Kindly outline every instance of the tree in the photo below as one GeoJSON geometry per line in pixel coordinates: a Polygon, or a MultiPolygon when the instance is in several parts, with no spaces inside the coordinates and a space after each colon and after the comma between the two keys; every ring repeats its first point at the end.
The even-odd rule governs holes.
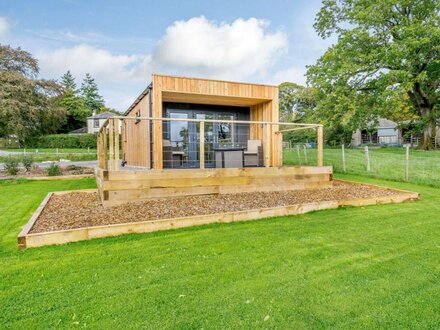
{"type": "Polygon", "coordinates": [[[19,48],[15,49],[9,46],[0,45],[0,129],[0,134],[5,137],[15,135],[22,144],[29,137],[49,132],[55,132],[60,126],[63,120],[65,113],[54,101],[61,91],[59,84],[52,80],[46,80],[36,79],[39,71],[38,62],[27,52],[19,48]]]}
{"type": "Polygon", "coordinates": [[[63,91],[58,100],[58,104],[66,110],[66,120],[61,130],[63,132],[67,132],[84,127],[86,124],[87,117],[90,115],[90,111],[86,108],[85,104],[85,100],[79,96],[76,87],[75,79],[71,73],[68,70],[61,78],[61,84],[63,87],[63,91]]]}
{"type": "Polygon", "coordinates": [[[309,82],[319,90],[321,98],[316,111],[328,122],[341,123],[354,129],[364,126],[379,116],[389,117],[396,116],[401,112],[410,109],[410,116],[417,117],[423,131],[423,149],[431,149],[437,120],[439,115],[440,47],[440,1],[434,0],[323,0],[323,6],[317,16],[314,27],[320,36],[324,38],[334,35],[338,36],[337,43],[328,49],[315,65],[309,67],[307,74],[309,82]]]}
{"type": "Polygon", "coordinates": [[[61,84],[65,90],[71,90],[75,92],[76,94],[76,86],[75,79],[71,73],[69,69],[61,78],[61,84]]]}
{"type": "Polygon", "coordinates": [[[98,113],[103,106],[104,108],[104,102],[103,97],[99,95],[99,91],[96,83],[89,73],[87,73],[80,88],[81,96],[84,100],[84,104],[90,115],[94,112],[98,113]]]}
{"type": "Polygon", "coordinates": [[[296,84],[291,82],[284,82],[279,85],[279,99],[280,115],[281,121],[303,122],[306,118],[310,119],[310,116],[313,110],[316,106],[316,94],[314,89],[296,84]]]}

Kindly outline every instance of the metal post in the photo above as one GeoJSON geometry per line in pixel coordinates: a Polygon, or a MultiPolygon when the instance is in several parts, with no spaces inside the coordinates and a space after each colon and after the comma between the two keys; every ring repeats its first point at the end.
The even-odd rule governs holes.
{"type": "Polygon", "coordinates": [[[204,169],[205,167],[205,137],[204,139],[205,133],[205,122],[201,121],[203,122],[200,122],[199,133],[199,157],[200,169],[204,169]]]}
{"type": "Polygon", "coordinates": [[[365,146],[365,150],[366,164],[366,168],[367,172],[370,172],[371,168],[370,166],[370,162],[369,151],[368,146],[365,146]]]}
{"type": "Polygon", "coordinates": [[[342,165],[343,171],[345,174],[346,170],[346,166],[345,151],[345,146],[346,145],[342,144],[342,165]]]}

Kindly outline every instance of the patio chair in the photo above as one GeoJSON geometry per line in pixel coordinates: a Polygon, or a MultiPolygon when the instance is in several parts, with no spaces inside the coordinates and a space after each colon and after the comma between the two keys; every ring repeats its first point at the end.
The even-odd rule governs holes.
{"type": "Polygon", "coordinates": [[[171,141],[169,140],[165,140],[164,138],[163,143],[163,162],[165,166],[166,167],[170,168],[181,167],[183,166],[183,161],[186,153],[178,148],[172,147],[171,141]]]}
{"type": "Polygon", "coordinates": [[[256,167],[263,166],[263,156],[262,141],[260,140],[248,140],[247,144],[247,148],[244,152],[244,166],[247,167],[256,167]]]}

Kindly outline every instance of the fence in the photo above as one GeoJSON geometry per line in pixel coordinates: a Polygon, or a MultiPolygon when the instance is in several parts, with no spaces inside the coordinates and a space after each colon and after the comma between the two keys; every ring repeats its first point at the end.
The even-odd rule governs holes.
{"type": "MultiPolygon", "coordinates": [[[[378,178],[419,183],[435,186],[440,186],[440,151],[427,151],[412,149],[408,147],[384,148],[376,148],[366,147],[359,149],[350,149],[343,146],[336,148],[324,148],[324,165],[331,165],[336,173],[343,173],[364,175],[378,178]]],[[[316,160],[316,149],[308,147],[308,144],[298,144],[289,148],[284,148],[284,165],[304,165],[313,164],[316,160]]]]}

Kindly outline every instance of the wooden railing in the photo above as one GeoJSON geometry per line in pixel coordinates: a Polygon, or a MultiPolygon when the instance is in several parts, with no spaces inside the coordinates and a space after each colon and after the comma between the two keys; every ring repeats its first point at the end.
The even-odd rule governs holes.
{"type": "MultiPolygon", "coordinates": [[[[207,124],[220,124],[247,125],[255,129],[262,143],[265,167],[270,167],[270,160],[274,155],[268,152],[274,148],[270,145],[279,140],[280,150],[276,153],[281,156],[282,150],[281,144],[282,138],[282,134],[287,132],[310,129],[317,131],[317,166],[323,166],[323,126],[319,124],[310,124],[260,121],[224,120],[175,118],[131,117],[130,117],[115,116],[107,119],[98,132],[97,144],[98,150],[98,167],[105,170],[119,170],[126,150],[126,135],[135,123],[146,121],[145,134],[147,141],[141,141],[148,149],[147,162],[151,162],[150,153],[163,153],[162,145],[163,141],[162,132],[163,123],[172,121],[179,122],[198,123],[198,140],[199,166],[201,169],[205,168],[205,135],[207,124]],[[160,123],[160,134],[155,135],[150,131],[154,125],[160,123]],[[151,142],[157,143],[158,147],[151,150],[151,142]]],[[[140,145],[138,152],[145,152],[140,145]]]]}

